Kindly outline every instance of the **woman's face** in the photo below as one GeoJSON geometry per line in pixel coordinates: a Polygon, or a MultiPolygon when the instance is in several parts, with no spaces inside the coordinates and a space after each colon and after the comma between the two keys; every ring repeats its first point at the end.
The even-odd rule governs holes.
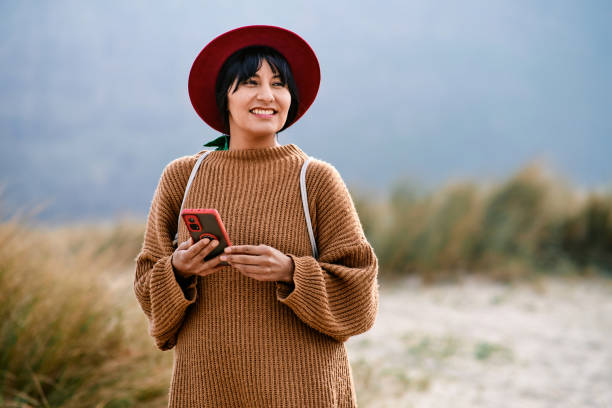
{"type": "Polygon", "coordinates": [[[274,73],[267,61],[264,59],[260,68],[255,75],[238,85],[238,88],[234,91],[235,85],[231,86],[228,95],[229,125],[231,137],[245,138],[249,140],[272,137],[283,127],[286,121],[291,101],[291,96],[287,86],[282,83],[279,75],[274,73]]]}

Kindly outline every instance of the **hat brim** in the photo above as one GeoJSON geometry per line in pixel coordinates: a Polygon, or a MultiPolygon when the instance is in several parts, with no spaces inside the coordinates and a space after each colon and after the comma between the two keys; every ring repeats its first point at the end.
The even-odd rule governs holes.
{"type": "Polygon", "coordinates": [[[209,126],[222,133],[226,131],[221,114],[216,104],[215,87],[218,74],[224,62],[235,52],[243,48],[251,46],[267,46],[275,49],[284,56],[290,67],[298,90],[299,102],[296,115],[291,123],[286,124],[285,128],[296,122],[308,109],[314,101],[318,92],[320,81],[320,70],[317,58],[311,47],[298,35],[288,30],[276,26],[254,25],[237,28],[227,32],[217,37],[204,47],[195,60],[191,69],[188,82],[189,97],[196,112],[209,126]]]}

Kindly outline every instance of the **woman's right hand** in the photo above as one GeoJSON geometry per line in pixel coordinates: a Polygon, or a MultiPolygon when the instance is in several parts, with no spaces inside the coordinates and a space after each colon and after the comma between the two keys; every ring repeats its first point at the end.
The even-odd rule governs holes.
{"type": "Polygon", "coordinates": [[[193,275],[206,276],[221,270],[223,266],[218,256],[205,262],[204,259],[219,243],[216,239],[211,241],[207,238],[203,239],[194,244],[192,237],[188,240],[180,244],[174,252],[171,258],[171,263],[176,275],[182,279],[186,279],[193,275]]]}

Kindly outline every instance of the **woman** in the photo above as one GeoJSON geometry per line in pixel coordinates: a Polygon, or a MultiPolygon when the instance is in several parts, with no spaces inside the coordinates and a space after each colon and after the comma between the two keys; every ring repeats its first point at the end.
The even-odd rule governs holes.
{"type": "Polygon", "coordinates": [[[177,159],[165,167],[151,205],[142,251],[137,258],[135,294],[150,323],[150,333],[162,351],[176,347],[170,394],[171,407],[356,407],[354,387],[343,341],[372,327],[377,310],[377,259],[364,235],[349,194],[337,171],[324,161],[312,160],[305,173],[309,211],[319,256],[314,258],[300,195],[300,169],[308,156],[295,145],[278,145],[277,133],[296,122],[314,101],[320,80],[317,58],[306,42],[294,33],[272,26],[247,26],[225,33],[206,45],[193,64],[189,80],[190,97],[197,113],[213,128],[223,133],[221,149],[209,153],[202,163],[185,197],[184,208],[215,208],[219,212],[234,246],[228,247],[223,254],[207,261],[202,260],[219,242],[206,239],[193,243],[183,223],[178,223],[178,249],[172,246],[186,183],[199,155],[177,159]]]}

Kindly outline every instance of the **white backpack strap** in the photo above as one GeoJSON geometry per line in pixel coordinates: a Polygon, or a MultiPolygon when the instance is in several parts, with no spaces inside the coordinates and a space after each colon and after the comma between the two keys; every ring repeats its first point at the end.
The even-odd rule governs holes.
{"type": "Polygon", "coordinates": [[[316,259],[318,259],[318,250],[315,239],[312,226],[309,209],[307,193],[306,186],[306,172],[310,159],[311,158],[307,158],[303,164],[301,169],[300,178],[300,185],[301,197],[303,205],[304,214],[306,222],[311,244],[313,256],[316,259]]]}
{"type": "Polygon", "coordinates": [[[185,201],[191,185],[194,179],[203,160],[211,151],[206,151],[198,158],[192,170],[187,183],[186,186],[181,205],[179,212],[178,220],[177,225],[177,230],[173,244],[176,246],[178,243],[178,227],[181,221],[180,215],[184,206],[185,201]]]}

